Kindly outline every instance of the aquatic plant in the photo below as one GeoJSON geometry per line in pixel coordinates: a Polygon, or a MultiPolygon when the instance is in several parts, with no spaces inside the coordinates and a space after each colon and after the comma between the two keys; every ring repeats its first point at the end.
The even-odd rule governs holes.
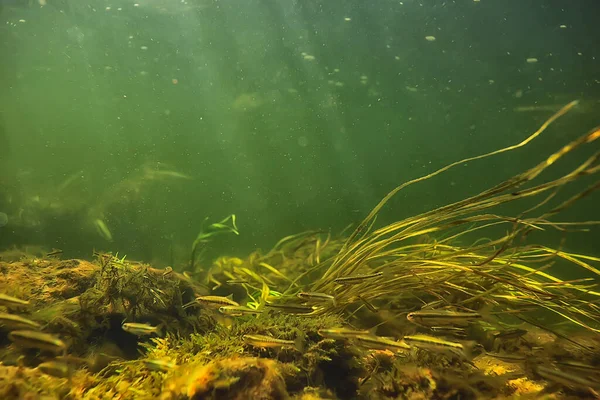
{"type": "MultiPolygon", "coordinates": [[[[517,149],[529,143],[543,132],[550,124],[573,108],[577,102],[572,102],[553,115],[535,132],[520,143],[500,150],[455,162],[430,174],[403,184],[391,191],[364,219],[345,242],[338,254],[313,268],[311,274],[322,271],[321,277],[308,285],[310,291],[327,293],[335,296],[338,305],[328,304],[320,309],[319,313],[335,312],[360,302],[393,304],[395,314],[405,313],[433,301],[439,301],[438,307],[479,308],[489,304],[508,312],[515,308],[547,310],[591,331],[600,332],[600,311],[594,301],[600,294],[593,290],[594,282],[600,272],[593,264],[600,261],[597,257],[576,254],[538,244],[529,244],[525,241],[531,232],[553,229],[563,232],[595,225],[599,221],[571,222],[553,222],[549,219],[600,187],[599,180],[556,204],[551,204],[560,189],[580,179],[598,173],[599,152],[595,152],[566,173],[556,178],[539,182],[540,175],[573,150],[592,143],[600,137],[600,129],[596,128],[572,141],[534,167],[472,197],[377,228],[375,222],[378,213],[396,193],[410,185],[433,177],[457,165],[517,149]],[[592,277],[565,282],[550,273],[549,268],[555,259],[565,260],[592,273],[592,277]],[[514,217],[491,213],[490,209],[523,199],[538,199],[536,205],[523,210],[514,217]],[[483,236],[483,232],[505,227],[506,233],[495,238],[475,240],[469,247],[454,244],[472,234],[483,236]],[[366,279],[354,285],[341,285],[335,280],[358,274],[381,274],[380,279],[366,279]],[[416,242],[425,235],[442,239],[416,242]],[[544,207],[550,208],[536,215],[531,215],[544,207]]],[[[288,292],[296,291],[291,286],[288,292]]],[[[301,275],[296,281],[304,279],[301,275]]]]}
{"type": "Polygon", "coordinates": [[[227,233],[232,233],[236,235],[240,235],[236,223],[236,217],[234,213],[224,219],[218,222],[210,224],[208,227],[204,228],[204,224],[208,219],[207,217],[203,222],[201,230],[192,244],[189,269],[194,271],[197,260],[199,247],[207,243],[216,235],[227,233]],[[231,226],[226,224],[231,220],[231,226]]]}

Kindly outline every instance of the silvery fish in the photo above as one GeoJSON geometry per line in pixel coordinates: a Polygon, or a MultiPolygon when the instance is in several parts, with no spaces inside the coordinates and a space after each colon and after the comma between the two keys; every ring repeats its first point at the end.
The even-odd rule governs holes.
{"type": "Polygon", "coordinates": [[[302,353],[303,350],[303,341],[300,336],[295,340],[290,340],[278,339],[270,336],[262,335],[244,335],[243,337],[245,342],[250,345],[256,347],[268,348],[281,347],[285,347],[294,348],[302,353]]]}
{"type": "Polygon", "coordinates": [[[36,322],[20,316],[7,313],[0,312],[0,326],[4,326],[10,329],[32,329],[37,330],[41,328],[41,325],[36,322]]]}
{"type": "Polygon", "coordinates": [[[19,346],[26,348],[34,348],[52,352],[56,354],[65,353],[67,346],[62,340],[52,335],[35,331],[23,330],[16,330],[18,331],[13,331],[8,334],[9,339],[19,346]]]}
{"type": "Polygon", "coordinates": [[[131,333],[138,336],[142,336],[147,335],[156,334],[160,336],[161,330],[161,326],[153,326],[148,324],[138,323],[122,323],[122,329],[127,332],[131,333]]]}
{"type": "Polygon", "coordinates": [[[0,293],[0,305],[8,307],[15,306],[27,306],[29,305],[29,301],[24,300],[4,294],[0,293]]]}

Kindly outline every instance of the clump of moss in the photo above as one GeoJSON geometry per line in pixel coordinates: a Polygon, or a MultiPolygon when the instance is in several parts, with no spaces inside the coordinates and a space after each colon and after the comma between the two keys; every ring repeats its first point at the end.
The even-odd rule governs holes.
{"type": "Polygon", "coordinates": [[[315,387],[309,387],[304,388],[301,392],[297,393],[293,398],[295,400],[317,400],[334,399],[335,395],[330,391],[326,389],[315,387]]]}
{"type": "MultiPolygon", "coordinates": [[[[283,380],[286,396],[301,393],[305,387],[311,385],[347,398],[355,394],[359,377],[364,374],[360,352],[354,347],[341,342],[321,338],[317,333],[319,329],[342,325],[340,318],[334,315],[317,318],[270,313],[266,313],[257,317],[248,317],[237,319],[230,328],[218,324],[210,332],[179,336],[170,335],[160,338],[154,338],[141,346],[146,350],[141,359],[113,364],[113,372],[119,373],[108,377],[101,385],[108,387],[127,386],[129,391],[150,394],[155,394],[160,386],[167,387],[167,392],[184,397],[181,387],[193,387],[192,393],[205,393],[202,398],[210,398],[212,391],[234,396],[228,390],[240,391],[239,384],[228,379],[234,377],[243,382],[244,391],[239,393],[247,393],[248,382],[254,382],[265,373],[268,378],[267,369],[276,368],[277,375],[276,381],[283,380]],[[304,337],[305,349],[302,353],[294,349],[262,349],[253,347],[245,343],[243,337],[247,334],[261,334],[283,339],[295,339],[299,334],[304,337]],[[164,372],[150,371],[143,363],[149,360],[164,360],[177,366],[164,372]],[[277,364],[267,364],[263,361],[251,362],[247,360],[262,360],[277,359],[277,364]],[[233,361],[240,359],[246,360],[246,367],[233,361]],[[190,376],[195,374],[199,377],[191,380],[190,376]]],[[[282,393],[277,388],[276,393],[282,393]]]]}
{"type": "Polygon", "coordinates": [[[360,393],[363,398],[372,399],[433,399],[437,385],[435,379],[433,378],[431,370],[413,365],[396,362],[389,371],[379,371],[377,374],[377,379],[370,379],[360,388],[360,393]]]}

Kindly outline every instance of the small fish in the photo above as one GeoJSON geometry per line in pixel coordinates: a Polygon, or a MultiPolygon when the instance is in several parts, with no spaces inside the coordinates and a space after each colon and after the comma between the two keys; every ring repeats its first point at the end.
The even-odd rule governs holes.
{"type": "Polygon", "coordinates": [[[4,326],[10,329],[32,329],[37,330],[41,328],[41,325],[36,322],[17,315],[10,314],[6,313],[0,313],[0,325],[4,326]]]}
{"type": "Polygon", "coordinates": [[[0,293],[0,305],[8,307],[15,306],[27,306],[30,304],[29,301],[23,300],[4,294],[0,293]]]}
{"type": "Polygon", "coordinates": [[[587,373],[593,374],[597,375],[600,374],[600,367],[582,363],[575,361],[564,360],[554,362],[561,367],[572,370],[583,371],[587,373]]]}
{"type": "Polygon", "coordinates": [[[290,348],[294,348],[300,352],[302,352],[304,347],[304,341],[300,335],[296,340],[288,340],[278,339],[270,336],[262,335],[244,335],[243,337],[245,342],[250,345],[256,347],[269,348],[286,347],[290,348]]]}
{"type": "Polygon", "coordinates": [[[433,326],[428,328],[433,332],[438,333],[442,335],[450,335],[461,338],[466,337],[467,333],[466,333],[465,329],[459,327],[449,326],[433,326]]]}
{"type": "Polygon", "coordinates": [[[222,314],[230,316],[255,315],[263,312],[262,310],[258,310],[243,306],[220,306],[219,310],[222,314]]]}
{"type": "Polygon", "coordinates": [[[377,350],[388,350],[396,352],[403,350],[410,350],[412,347],[403,341],[399,341],[391,340],[386,338],[368,335],[359,335],[352,339],[356,344],[370,349],[377,350]]]}
{"type": "Polygon", "coordinates": [[[523,362],[527,360],[527,357],[523,355],[518,355],[506,353],[500,353],[486,352],[485,354],[489,356],[500,360],[509,363],[519,363],[523,362]]]}
{"type": "Polygon", "coordinates": [[[335,283],[346,285],[354,284],[358,284],[364,282],[365,280],[369,280],[381,277],[383,274],[383,272],[375,272],[377,273],[367,274],[351,275],[349,276],[341,277],[334,279],[335,283]]]}
{"type": "Polygon", "coordinates": [[[309,314],[315,311],[315,307],[309,306],[290,304],[282,304],[266,303],[265,306],[270,308],[277,309],[283,312],[290,314],[309,314]]]}
{"type": "Polygon", "coordinates": [[[167,372],[176,368],[177,367],[175,363],[165,360],[155,359],[152,359],[148,360],[144,360],[143,362],[146,368],[153,371],[162,372],[167,372]]]}
{"type": "Polygon", "coordinates": [[[169,266],[167,266],[164,270],[163,274],[161,275],[164,277],[172,273],[173,273],[173,268],[169,266]]]}
{"type": "Polygon", "coordinates": [[[217,309],[223,306],[239,306],[241,305],[233,300],[231,295],[226,297],[220,296],[207,295],[207,296],[196,296],[196,302],[209,308],[217,309]]]}
{"type": "Polygon", "coordinates": [[[537,365],[535,368],[535,372],[544,379],[556,383],[569,387],[587,389],[591,388],[596,389],[600,388],[600,382],[595,380],[590,379],[554,368],[548,367],[541,365],[537,365]]]}
{"type": "Polygon", "coordinates": [[[445,310],[422,310],[420,311],[412,312],[407,315],[408,321],[423,326],[441,326],[448,325],[465,326],[475,320],[481,319],[482,315],[476,312],[460,312],[445,310]]]}
{"type": "Polygon", "coordinates": [[[337,306],[337,304],[336,300],[334,296],[323,293],[313,292],[301,292],[296,295],[301,299],[309,301],[321,301],[332,302],[333,306],[337,306]]]}
{"type": "Polygon", "coordinates": [[[516,329],[510,329],[502,331],[497,331],[491,334],[494,339],[515,339],[523,336],[529,332],[526,330],[520,329],[514,328],[516,329]]]}
{"type": "Polygon", "coordinates": [[[67,346],[62,340],[52,335],[35,331],[23,330],[17,330],[9,333],[8,336],[10,340],[20,347],[29,348],[33,348],[50,351],[56,354],[65,353],[67,346]]]}
{"type": "Polygon", "coordinates": [[[323,329],[318,330],[319,335],[325,338],[342,340],[355,338],[361,336],[370,335],[372,331],[366,330],[356,330],[340,327],[333,328],[323,329]]]}
{"type": "Polygon", "coordinates": [[[52,361],[45,362],[38,365],[37,368],[39,370],[43,373],[54,377],[63,378],[71,378],[73,371],[74,367],[65,362],[61,361],[52,360],[52,361]]]}
{"type": "Polygon", "coordinates": [[[66,378],[70,379],[73,374],[73,367],[67,363],[61,361],[57,361],[53,360],[44,362],[37,366],[38,370],[47,375],[53,376],[56,378],[66,378]]]}
{"type": "Polygon", "coordinates": [[[53,250],[47,253],[46,252],[46,257],[50,258],[51,257],[56,257],[62,254],[63,254],[63,250],[57,249],[53,249],[53,250]]]}
{"type": "Polygon", "coordinates": [[[360,295],[356,296],[360,299],[367,308],[367,309],[373,313],[377,314],[378,312],[378,311],[375,306],[360,295]]]}
{"type": "Polygon", "coordinates": [[[231,285],[240,284],[248,284],[249,282],[248,280],[242,279],[229,279],[231,280],[227,280],[226,283],[231,285]]]}
{"type": "Polygon", "coordinates": [[[122,329],[127,332],[131,333],[137,336],[141,336],[154,334],[161,335],[161,326],[153,326],[148,324],[138,323],[128,322],[130,323],[122,323],[122,329]]]}
{"type": "Polygon", "coordinates": [[[472,359],[471,351],[477,344],[474,342],[467,344],[445,340],[431,336],[418,334],[416,335],[404,336],[403,340],[410,345],[425,350],[436,352],[449,352],[462,358],[468,360],[472,359]]]}

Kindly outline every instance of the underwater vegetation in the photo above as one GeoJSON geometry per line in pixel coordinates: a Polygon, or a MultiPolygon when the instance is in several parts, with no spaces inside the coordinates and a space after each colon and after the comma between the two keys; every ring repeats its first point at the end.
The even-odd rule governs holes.
{"type": "Polygon", "coordinates": [[[573,102],[562,108],[524,141],[516,145],[454,163],[424,177],[406,183],[391,191],[349,235],[335,236],[314,230],[282,238],[269,252],[256,251],[244,258],[221,256],[208,265],[200,255],[218,233],[239,234],[234,214],[201,230],[192,246],[188,264],[160,269],[115,254],[95,253],[95,261],[60,259],[61,252],[0,258],[0,398],[6,399],[398,399],[565,398],[600,398],[600,323],[599,258],[539,243],[537,233],[553,230],[568,238],[571,232],[587,230],[598,221],[564,222],[554,217],[600,187],[597,140],[599,127],[568,143],[533,167],[474,196],[379,227],[375,220],[388,201],[401,190],[463,163],[511,151],[526,145],[577,104],[573,102]],[[565,174],[548,174],[554,165],[577,149],[588,147],[588,156],[577,160],[565,174]],[[557,276],[555,265],[568,265],[572,278],[557,276]],[[503,205],[523,206],[518,212],[505,215],[503,205]],[[573,189],[573,182],[588,184],[582,189],[573,189]]]}

